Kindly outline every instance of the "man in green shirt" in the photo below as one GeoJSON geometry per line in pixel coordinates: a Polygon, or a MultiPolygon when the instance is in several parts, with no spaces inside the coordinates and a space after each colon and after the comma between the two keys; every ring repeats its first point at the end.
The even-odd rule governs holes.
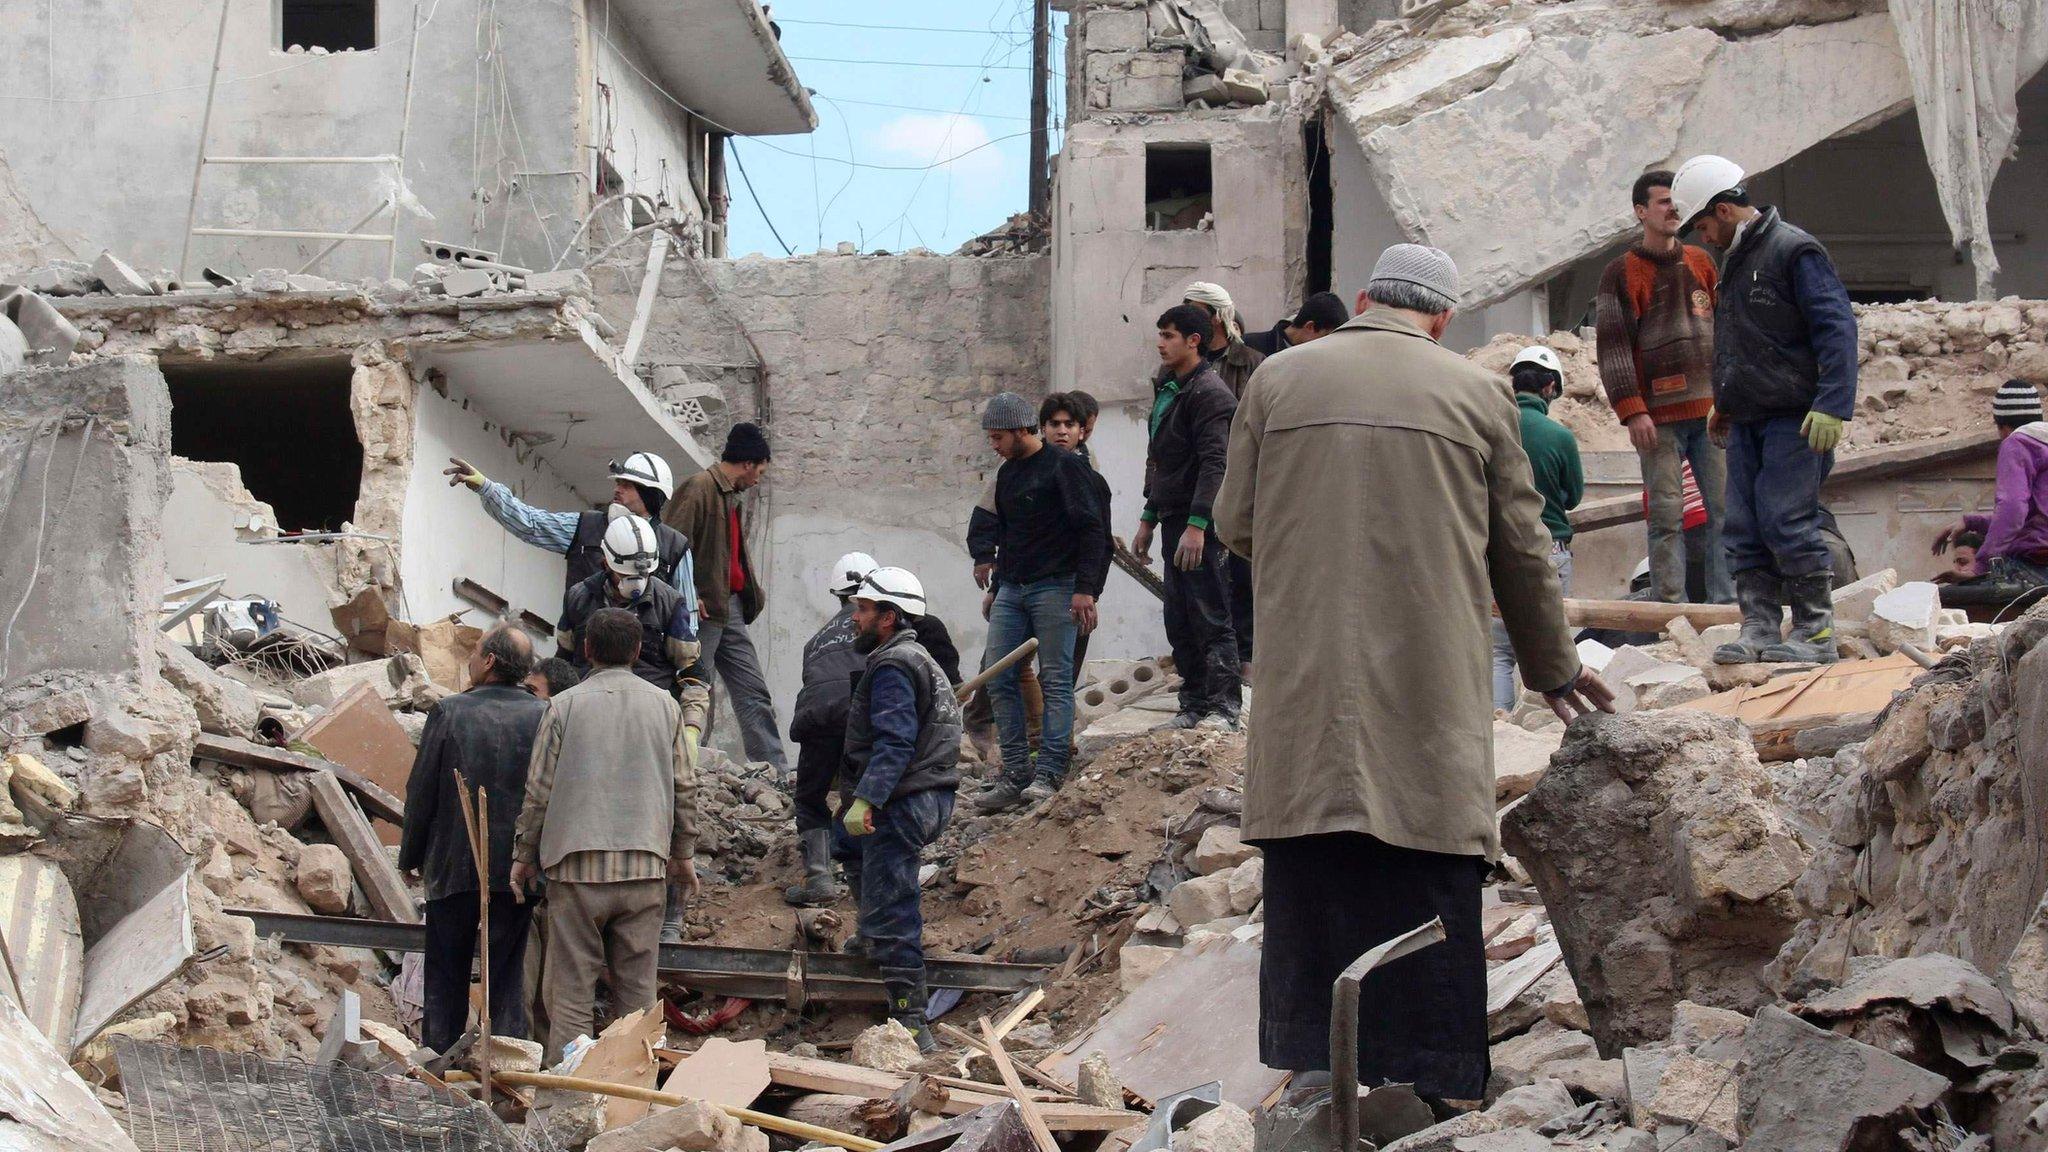
{"type": "MultiPolygon", "coordinates": [[[[1519,413],[1521,442],[1530,462],[1535,486],[1544,499],[1542,518],[1553,538],[1550,560],[1559,577],[1564,596],[1569,596],[1572,571],[1570,544],[1574,532],[1567,515],[1583,498],[1584,478],[1578,446],[1573,433],[1548,415],[1549,405],[1562,394],[1562,363],[1553,350],[1534,344],[1520,351],[1509,369],[1519,413]]],[[[1492,620],[1493,690],[1495,709],[1512,709],[1517,699],[1514,652],[1498,615],[1492,620]]]]}

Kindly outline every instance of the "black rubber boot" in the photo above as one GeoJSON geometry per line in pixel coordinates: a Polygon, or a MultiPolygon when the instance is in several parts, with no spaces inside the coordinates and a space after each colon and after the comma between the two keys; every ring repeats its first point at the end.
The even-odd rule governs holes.
{"type": "Polygon", "coordinates": [[[800,838],[800,848],[805,875],[803,883],[785,889],[783,900],[792,906],[807,907],[834,903],[844,892],[833,879],[832,834],[831,829],[815,829],[803,833],[800,838]]]}
{"type": "Polygon", "coordinates": [[[884,967],[880,969],[888,999],[887,1015],[911,1032],[921,1053],[930,1054],[938,1046],[925,1018],[928,996],[924,969],[884,967]]]}
{"type": "Polygon", "coordinates": [[[1742,615],[1741,632],[1737,640],[1719,646],[1712,655],[1715,663],[1724,665],[1754,663],[1763,659],[1763,650],[1780,642],[1785,590],[1778,578],[1766,569],[1757,568],[1735,573],[1736,599],[1742,615]]]}
{"type": "Polygon", "coordinates": [[[1838,652],[1833,629],[1832,572],[1824,571],[1785,581],[1785,588],[1792,615],[1792,629],[1788,637],[1763,649],[1761,659],[1768,662],[1795,662],[1832,663],[1838,660],[1838,652]]]}

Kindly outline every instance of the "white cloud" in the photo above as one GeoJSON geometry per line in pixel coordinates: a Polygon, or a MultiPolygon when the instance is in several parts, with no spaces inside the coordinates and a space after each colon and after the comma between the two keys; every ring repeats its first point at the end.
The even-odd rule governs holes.
{"type": "Polygon", "coordinates": [[[942,164],[933,174],[949,172],[955,180],[973,186],[1000,179],[1006,161],[981,121],[969,115],[904,114],[880,126],[871,135],[870,143],[890,164],[942,164]]]}

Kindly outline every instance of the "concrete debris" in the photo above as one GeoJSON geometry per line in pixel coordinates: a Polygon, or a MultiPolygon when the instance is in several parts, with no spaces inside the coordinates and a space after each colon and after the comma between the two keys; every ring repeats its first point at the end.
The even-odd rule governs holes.
{"type": "Polygon", "coordinates": [[[656,1111],[631,1124],[600,1133],[585,1146],[588,1152],[768,1152],[769,1142],[764,1131],[742,1124],[711,1104],[696,1100],[687,1100],[679,1105],[656,1111]]]}
{"type": "Polygon", "coordinates": [[[1081,1103],[1103,1108],[1121,1108],[1124,1102],[1124,1088],[1111,1069],[1107,1056],[1099,1051],[1092,1051],[1084,1058],[1076,1074],[1076,1094],[1081,1103]]]}
{"type": "Polygon", "coordinates": [[[849,1057],[852,1063],[865,1067],[890,1072],[905,1072],[916,1066],[923,1058],[917,1047],[915,1038],[905,1026],[893,1019],[865,1030],[855,1039],[849,1057]]]}
{"type": "Polygon", "coordinates": [[[1045,222],[1033,218],[1029,212],[1012,215],[999,227],[967,241],[955,250],[955,255],[976,257],[1018,255],[1043,249],[1047,244],[1048,230],[1045,222]]]}
{"type": "Polygon", "coordinates": [[[1923,1128],[1922,1118],[1950,1086],[1949,1080],[1856,1040],[1818,1028],[1773,1005],[1762,1010],[1751,1025],[1746,1042],[1746,1064],[1740,1078],[1740,1130],[1747,1146],[1783,1152],[1850,1152],[1859,1148],[1908,1146],[1894,1143],[1903,1132],[1923,1128]]]}
{"type": "Polygon", "coordinates": [[[1940,610],[1939,587],[1928,582],[1909,582],[1877,597],[1870,608],[1866,636],[1881,654],[1895,652],[1904,644],[1913,644],[1925,653],[1934,649],[1940,610]]]}
{"type": "Polygon", "coordinates": [[[108,251],[102,251],[92,265],[92,272],[108,292],[116,295],[135,296],[156,294],[149,281],[140,275],[132,268],[108,251]]]}
{"type": "Polygon", "coordinates": [[[1180,952],[1180,948],[1128,943],[1119,950],[1120,988],[1128,995],[1155,975],[1180,952]]]}
{"type": "Polygon", "coordinates": [[[1240,829],[1230,825],[1215,825],[1205,830],[1187,861],[1196,874],[1204,876],[1234,868],[1260,855],[1259,849],[1243,843],[1240,829]]]}
{"type": "Polygon", "coordinates": [[[332,845],[316,844],[305,846],[299,853],[294,880],[297,891],[316,912],[332,915],[344,914],[349,908],[353,879],[349,860],[340,848],[332,845]]]}
{"type": "Polygon", "coordinates": [[[1654,1122],[1700,1126],[1720,1136],[1730,1144],[1739,1143],[1737,1069],[1735,1064],[1703,1059],[1681,1051],[1664,1068],[1643,1111],[1654,1122]]]}
{"type": "Polygon", "coordinates": [[[1496,720],[1493,727],[1494,742],[1495,802],[1500,806],[1519,799],[1533,789],[1546,771],[1563,738],[1563,728],[1546,732],[1531,732],[1517,725],[1496,720]]]}
{"type": "Polygon", "coordinates": [[[1896,570],[1887,568],[1835,589],[1832,595],[1837,623],[1858,623],[1868,619],[1878,599],[1898,587],[1899,577],[1896,570]]]}
{"type": "Polygon", "coordinates": [[[1594,1034],[1605,1056],[1667,1035],[1675,1003],[1683,999],[1749,1011],[1771,999],[1757,972],[1792,933],[1801,911],[1789,891],[1813,856],[1802,833],[1771,800],[1772,787],[1742,727],[1732,720],[1679,710],[1622,717],[1592,716],[1572,725],[1547,775],[1503,823],[1504,844],[1529,870],[1546,902],[1569,968],[1578,979],[1594,1034]]]}
{"type": "Polygon", "coordinates": [[[1182,925],[1191,926],[1203,924],[1230,916],[1235,911],[1230,889],[1234,869],[1185,880],[1174,888],[1168,896],[1168,907],[1174,918],[1182,925]]]}
{"type": "Polygon", "coordinates": [[[1541,1077],[1546,1066],[1555,1062],[1581,1059],[1597,1055],[1593,1038],[1584,1032],[1566,1031],[1544,1021],[1524,1034],[1493,1045],[1491,1051],[1492,1075],[1488,1085],[1489,1096],[1497,1098],[1501,1093],[1532,1083],[1541,1077]]]}
{"type": "Polygon", "coordinates": [[[191,702],[198,716],[202,732],[245,738],[254,737],[262,706],[256,692],[244,683],[220,674],[185,647],[164,636],[157,642],[163,676],[191,702]]]}
{"type": "Polygon", "coordinates": [[[1171,1135],[1171,1152],[1253,1152],[1253,1127],[1251,1113],[1226,1100],[1171,1135]]]}

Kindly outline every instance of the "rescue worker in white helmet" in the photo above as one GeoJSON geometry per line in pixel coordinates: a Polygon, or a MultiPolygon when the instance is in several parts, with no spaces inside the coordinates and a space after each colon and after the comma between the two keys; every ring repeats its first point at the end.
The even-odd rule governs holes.
{"type": "Polygon", "coordinates": [[[953,812],[963,717],[951,683],[935,658],[919,643],[915,626],[928,610],[920,581],[905,569],[886,567],[867,573],[853,593],[856,649],[867,657],[849,706],[843,768],[854,793],[840,820],[862,853],[858,936],[860,948],[878,966],[888,999],[887,1014],[912,1032],[922,1052],[936,1047],[926,1021],[927,989],[922,941],[921,892],[918,877],[922,850],[943,832],[953,812]]]}
{"type": "Polygon", "coordinates": [[[505,484],[492,481],[462,458],[450,458],[450,467],[444,470],[451,486],[461,483],[478,493],[485,513],[516,537],[532,545],[566,555],[565,591],[604,568],[602,542],[609,522],[623,515],[641,516],[654,526],[660,560],[654,574],[689,597],[695,609],[695,585],[690,542],[684,534],[661,522],[661,512],[674,491],[674,474],[662,456],[637,451],[608,467],[614,488],[608,509],[577,512],[553,512],[535,508],[516,498],[505,484]]]}
{"type": "MultiPolygon", "coordinates": [[[[641,678],[670,692],[681,706],[689,761],[694,770],[711,700],[700,656],[695,606],[689,597],[658,575],[659,561],[656,526],[637,514],[612,518],[600,541],[604,567],[568,590],[557,626],[558,653],[587,675],[590,671],[582,629],[599,609],[620,608],[634,613],[642,629],[642,645],[631,670],[641,678]]],[[[683,884],[671,880],[660,938],[662,943],[682,944],[683,884]]]]}

